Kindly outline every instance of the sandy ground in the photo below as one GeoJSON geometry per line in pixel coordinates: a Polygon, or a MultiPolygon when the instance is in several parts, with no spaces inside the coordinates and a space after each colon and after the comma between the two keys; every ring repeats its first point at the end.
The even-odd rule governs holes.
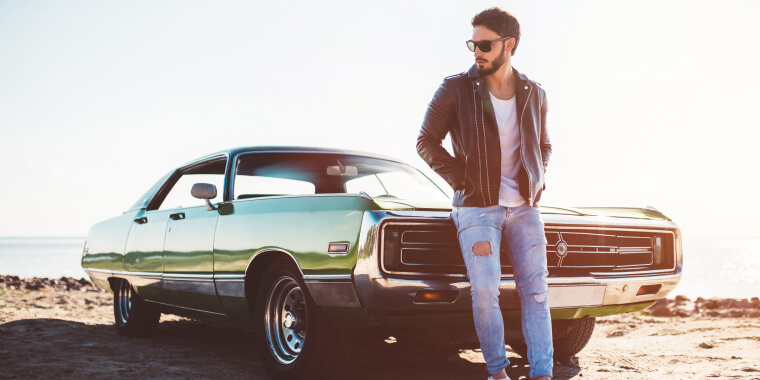
{"type": "MultiPolygon", "coordinates": [[[[223,326],[213,326],[182,318],[164,315],[156,335],[149,338],[131,338],[118,335],[113,326],[111,294],[84,288],[69,291],[51,289],[33,290],[0,288],[0,378],[87,378],[102,379],[125,378],[238,378],[267,379],[251,333],[223,326]]],[[[688,379],[727,378],[760,379],[760,318],[658,317],[637,313],[599,319],[591,342],[578,356],[564,363],[555,363],[555,379],[688,379]]],[[[391,342],[358,349],[350,370],[366,380],[392,379],[396,380],[485,379],[483,360],[479,350],[466,350],[405,348],[391,342]]],[[[528,379],[527,362],[510,351],[511,367],[507,370],[512,379],[528,379]]]]}

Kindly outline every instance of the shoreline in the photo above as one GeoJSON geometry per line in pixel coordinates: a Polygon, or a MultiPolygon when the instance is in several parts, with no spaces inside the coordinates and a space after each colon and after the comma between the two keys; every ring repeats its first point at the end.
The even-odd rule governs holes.
{"type": "MultiPolygon", "coordinates": [[[[760,297],[744,298],[720,298],[716,297],[708,298],[698,297],[694,300],[682,295],[676,295],[675,297],[662,299],[658,301],[652,306],[642,311],[642,314],[657,317],[707,317],[730,318],[760,318],[760,297]]],[[[15,290],[56,291],[106,292],[85,278],[77,279],[70,277],[63,277],[56,279],[34,277],[30,278],[6,275],[0,275],[0,288],[15,290]]]]}

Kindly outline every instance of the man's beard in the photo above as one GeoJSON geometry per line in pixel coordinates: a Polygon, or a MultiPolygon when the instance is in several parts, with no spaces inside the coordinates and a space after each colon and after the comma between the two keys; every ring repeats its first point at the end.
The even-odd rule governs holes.
{"type": "Polygon", "coordinates": [[[487,69],[478,67],[478,72],[480,76],[485,76],[490,75],[497,71],[506,61],[506,50],[502,50],[502,54],[493,61],[492,67],[487,69]]]}

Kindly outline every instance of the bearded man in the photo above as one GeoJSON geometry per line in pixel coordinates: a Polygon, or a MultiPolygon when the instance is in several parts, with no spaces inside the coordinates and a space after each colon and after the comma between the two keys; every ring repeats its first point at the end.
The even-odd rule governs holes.
{"type": "Polygon", "coordinates": [[[522,331],[527,345],[531,379],[551,379],[553,367],[553,350],[548,298],[546,248],[543,222],[538,208],[538,202],[544,189],[544,176],[551,152],[551,145],[546,127],[546,95],[540,85],[512,67],[511,60],[520,41],[520,24],[512,14],[499,8],[489,8],[472,18],[473,34],[467,45],[474,54],[475,64],[466,72],[445,78],[429,104],[417,142],[418,153],[455,191],[451,216],[456,226],[470,284],[474,321],[490,380],[508,378],[505,369],[510,365],[506,355],[503,318],[498,299],[502,275],[499,251],[502,244],[508,244],[507,254],[514,271],[514,278],[521,305],[522,331]],[[454,156],[450,155],[441,144],[447,134],[451,134],[454,156]]]}

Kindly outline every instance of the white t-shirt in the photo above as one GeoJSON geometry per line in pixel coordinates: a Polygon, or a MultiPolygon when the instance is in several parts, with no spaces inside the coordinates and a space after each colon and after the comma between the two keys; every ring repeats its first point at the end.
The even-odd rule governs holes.
{"type": "Polygon", "coordinates": [[[521,165],[520,148],[520,132],[517,118],[516,101],[516,96],[508,100],[501,100],[489,93],[491,97],[499,132],[501,152],[501,179],[499,191],[499,204],[506,207],[516,207],[521,205],[527,201],[520,195],[518,181],[518,172],[521,165]]]}

